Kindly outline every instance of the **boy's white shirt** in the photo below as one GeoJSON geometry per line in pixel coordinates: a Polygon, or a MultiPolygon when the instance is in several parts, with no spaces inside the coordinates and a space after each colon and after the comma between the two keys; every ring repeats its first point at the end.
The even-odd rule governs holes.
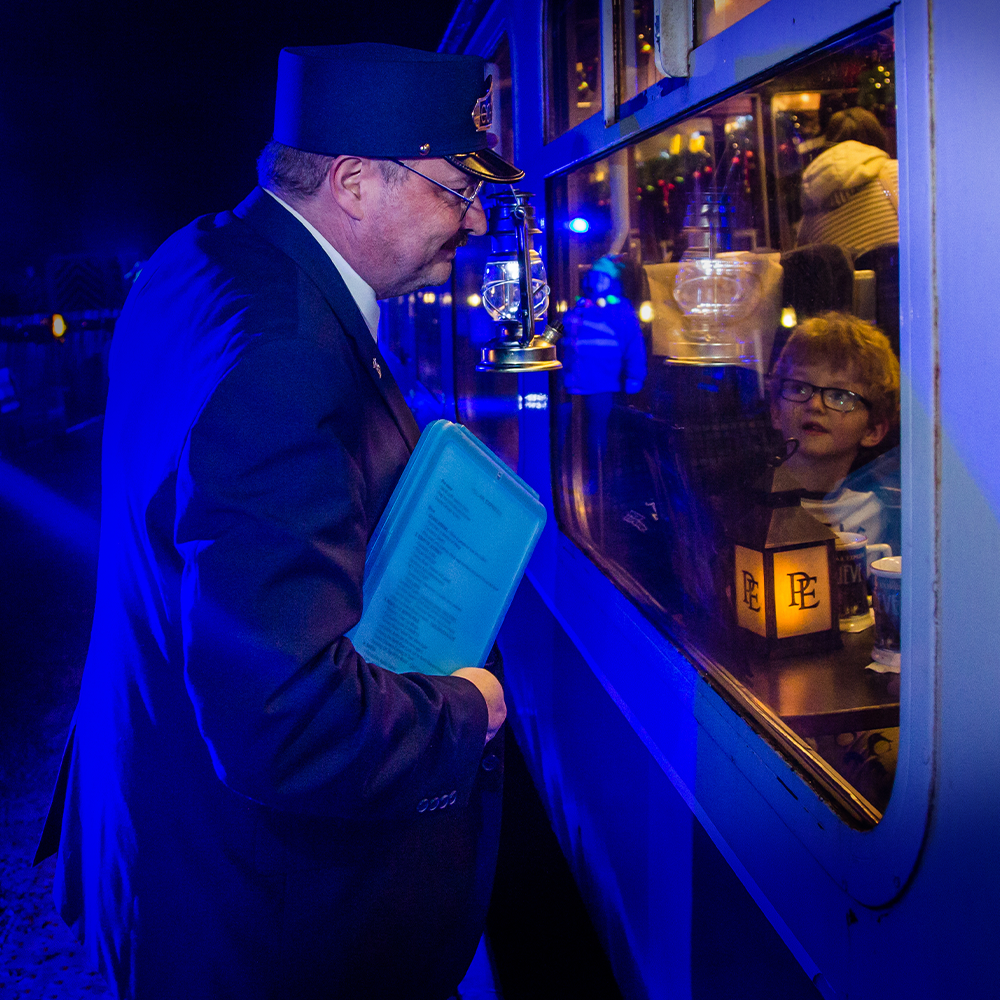
{"type": "Polygon", "coordinates": [[[873,492],[858,492],[842,486],[821,499],[802,498],[801,507],[833,530],[865,534],[871,543],[887,542],[888,521],[885,508],[873,492]]]}

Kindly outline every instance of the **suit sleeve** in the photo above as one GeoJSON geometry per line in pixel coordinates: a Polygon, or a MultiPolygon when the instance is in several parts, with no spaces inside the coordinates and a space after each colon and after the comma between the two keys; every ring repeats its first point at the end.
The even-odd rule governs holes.
{"type": "Polygon", "coordinates": [[[366,483],[359,457],[363,415],[356,364],[350,354],[292,339],[249,346],[212,394],[192,429],[178,469],[175,541],[183,559],[181,607],[186,685],[218,776],[235,791],[279,810],[363,820],[415,815],[419,801],[451,789],[456,806],[468,800],[479,764],[487,727],[486,703],[472,684],[459,678],[398,675],[366,662],[343,635],[360,618],[365,545],[372,526],[366,516],[366,483]]]}

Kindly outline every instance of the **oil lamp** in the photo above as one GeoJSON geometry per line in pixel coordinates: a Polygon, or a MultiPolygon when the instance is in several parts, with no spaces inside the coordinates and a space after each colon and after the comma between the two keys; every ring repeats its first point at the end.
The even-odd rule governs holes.
{"type": "Polygon", "coordinates": [[[488,234],[492,238],[493,250],[485,265],[482,292],[483,304],[491,317],[500,327],[500,334],[483,347],[481,362],[476,366],[479,371],[522,372],[555,370],[562,367],[556,356],[555,343],[561,333],[555,326],[546,326],[542,334],[535,334],[535,322],[546,316],[549,292],[543,260],[532,246],[532,237],[541,231],[534,225],[534,210],[530,203],[531,194],[512,188],[510,192],[494,195],[488,214],[488,234]]]}
{"type": "Polygon", "coordinates": [[[738,626],[751,634],[753,644],[770,657],[823,651],[840,647],[834,570],[836,535],[800,506],[801,486],[782,466],[770,471],[751,511],[733,528],[734,554],[734,601],[738,626]]]}

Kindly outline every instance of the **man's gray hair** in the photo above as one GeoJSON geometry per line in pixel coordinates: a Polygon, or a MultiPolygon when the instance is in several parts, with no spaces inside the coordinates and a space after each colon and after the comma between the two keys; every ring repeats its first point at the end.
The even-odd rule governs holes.
{"type": "MultiPolygon", "coordinates": [[[[293,200],[312,197],[319,191],[325,181],[335,157],[303,151],[272,140],[262,149],[257,161],[258,181],[261,186],[293,200]]],[[[403,167],[391,160],[377,159],[374,160],[387,183],[393,187],[398,186],[406,172],[403,167]]]]}

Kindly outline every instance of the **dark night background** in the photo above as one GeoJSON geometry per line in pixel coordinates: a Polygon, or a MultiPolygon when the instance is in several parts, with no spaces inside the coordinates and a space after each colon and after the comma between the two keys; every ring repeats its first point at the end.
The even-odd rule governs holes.
{"type": "Polygon", "coordinates": [[[28,267],[41,268],[50,254],[88,254],[119,259],[125,270],[148,255],[172,232],[198,215],[234,207],[255,184],[255,157],[270,136],[278,53],[282,46],[377,40],[435,50],[453,13],[455,1],[408,3],[392,0],[254,5],[224,0],[169,2],[96,2],[4,0],[0,16],[0,275],[28,267]]]}

